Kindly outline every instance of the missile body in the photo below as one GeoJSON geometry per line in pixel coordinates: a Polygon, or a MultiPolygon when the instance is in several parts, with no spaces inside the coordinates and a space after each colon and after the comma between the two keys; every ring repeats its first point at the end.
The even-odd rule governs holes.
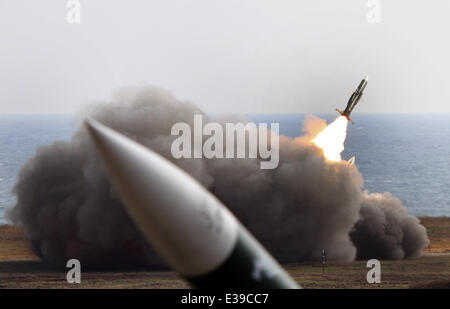
{"type": "Polygon", "coordinates": [[[353,122],[350,117],[350,115],[353,109],[359,102],[363,94],[363,92],[368,83],[368,77],[365,77],[360,83],[356,90],[353,92],[344,111],[337,109],[335,110],[338,112],[343,116],[345,116],[349,121],[353,123],[353,122]]]}
{"type": "Polygon", "coordinates": [[[236,287],[247,288],[300,288],[297,284],[247,230],[226,207],[187,173],[156,153],[94,120],[88,119],[85,123],[105,165],[115,187],[118,191],[129,215],[146,238],[155,248],[168,264],[196,287],[203,288],[236,287]]]}

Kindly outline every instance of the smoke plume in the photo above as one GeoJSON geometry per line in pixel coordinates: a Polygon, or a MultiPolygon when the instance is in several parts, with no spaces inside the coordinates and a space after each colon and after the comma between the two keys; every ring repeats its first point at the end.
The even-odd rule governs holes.
{"type": "MultiPolygon", "coordinates": [[[[178,121],[193,125],[194,114],[203,114],[204,124],[211,119],[192,104],[178,101],[171,93],[152,87],[123,89],[115,94],[112,102],[92,104],[79,118],[79,129],[69,142],[59,141],[41,148],[21,169],[13,191],[17,198],[17,204],[7,213],[11,221],[24,226],[34,252],[48,262],[64,265],[69,258],[79,258],[85,268],[145,266],[164,267],[164,263],[145,241],[126,214],[116,191],[112,186],[81,119],[88,115],[96,119],[159,153],[185,170],[220,199],[281,263],[319,259],[323,248],[327,250],[327,259],[349,261],[356,259],[378,258],[397,259],[418,257],[429,242],[424,228],[415,217],[409,215],[400,200],[388,194],[368,194],[363,191],[363,179],[356,166],[352,166],[343,161],[331,164],[324,159],[322,151],[309,141],[326,126],[325,121],[315,118],[307,119],[304,129],[304,136],[293,139],[280,135],[280,160],[278,168],[271,170],[260,170],[260,159],[173,159],[170,152],[172,141],[177,137],[171,135],[171,126],[178,121]]],[[[220,122],[246,121],[244,117],[228,117],[220,122]]]]}

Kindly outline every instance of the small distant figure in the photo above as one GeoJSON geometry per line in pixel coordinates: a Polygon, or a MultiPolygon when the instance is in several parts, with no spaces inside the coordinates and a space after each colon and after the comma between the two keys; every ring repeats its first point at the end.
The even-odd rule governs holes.
{"type": "Polygon", "coordinates": [[[325,274],[325,270],[327,266],[326,263],[326,250],[324,249],[322,249],[322,254],[321,258],[322,266],[323,274],[325,274]]]}

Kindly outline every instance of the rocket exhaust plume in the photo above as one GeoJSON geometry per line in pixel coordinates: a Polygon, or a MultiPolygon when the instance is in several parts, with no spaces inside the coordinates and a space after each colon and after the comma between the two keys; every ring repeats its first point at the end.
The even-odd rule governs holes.
{"type": "MultiPolygon", "coordinates": [[[[408,214],[402,202],[389,194],[370,194],[363,191],[363,179],[356,166],[340,160],[341,141],[330,152],[321,142],[337,132],[331,128],[338,127],[339,139],[344,141],[347,123],[338,118],[333,126],[327,126],[323,120],[311,118],[305,122],[305,135],[294,139],[280,136],[280,152],[278,169],[260,170],[260,159],[174,159],[171,155],[171,144],[176,137],[171,135],[172,124],[185,121],[192,127],[195,114],[202,114],[205,123],[211,119],[192,104],[180,102],[169,92],[153,87],[125,89],[115,94],[111,103],[95,103],[80,119],[90,116],[168,159],[192,176],[220,200],[267,249],[279,261],[284,263],[319,259],[325,247],[328,259],[350,261],[356,258],[385,258],[400,259],[420,256],[428,241],[425,229],[416,218],[408,214]]],[[[165,267],[164,262],[142,236],[124,210],[123,204],[102,165],[91,139],[80,120],[80,127],[69,143],[61,141],[42,147],[22,167],[13,191],[17,198],[17,204],[7,213],[11,221],[24,226],[34,252],[44,260],[64,266],[68,258],[79,258],[84,267],[137,266],[165,267]]],[[[226,122],[242,122],[243,117],[229,117],[226,122]]]]}
{"type": "Polygon", "coordinates": [[[337,162],[341,161],[341,154],[344,149],[344,143],[346,138],[348,122],[347,118],[343,116],[339,116],[337,119],[330,124],[311,141],[320,148],[323,149],[325,158],[331,161],[337,162]]]}

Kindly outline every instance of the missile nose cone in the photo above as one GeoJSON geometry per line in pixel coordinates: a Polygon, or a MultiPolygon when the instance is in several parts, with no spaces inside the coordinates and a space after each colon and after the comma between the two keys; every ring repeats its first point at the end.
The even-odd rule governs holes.
{"type": "Polygon", "coordinates": [[[368,83],[369,79],[369,76],[367,74],[366,77],[364,78],[368,83]]]}
{"type": "Polygon", "coordinates": [[[158,154],[92,119],[87,119],[85,123],[112,180],[121,197],[127,211],[142,233],[166,261],[171,266],[197,287],[290,288],[300,288],[297,284],[238,221],[219,201],[188,174],[158,154]]]}
{"type": "Polygon", "coordinates": [[[126,209],[130,216],[147,239],[171,266],[185,276],[197,276],[211,271],[224,261],[232,250],[238,236],[238,222],[232,214],[211,194],[185,172],[158,154],[92,119],[86,119],[85,124],[105,164],[114,185],[119,192],[126,209]]]}

